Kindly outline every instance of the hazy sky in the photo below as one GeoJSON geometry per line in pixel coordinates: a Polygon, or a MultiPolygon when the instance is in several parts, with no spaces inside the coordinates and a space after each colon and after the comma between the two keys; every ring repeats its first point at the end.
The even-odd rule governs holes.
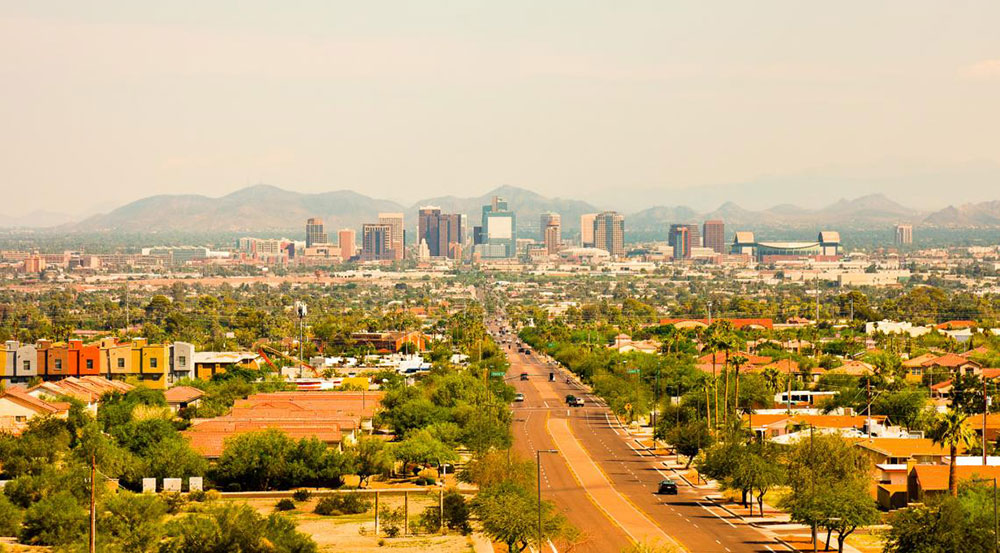
{"type": "Polygon", "coordinates": [[[59,1],[0,1],[0,186],[4,193],[0,213],[39,209],[71,213],[112,206],[161,192],[222,195],[257,181],[299,191],[352,190],[407,202],[438,194],[474,195],[501,184],[521,185],[545,194],[603,199],[631,190],[651,191],[650,203],[670,204],[672,190],[855,167],[946,167],[970,163],[1000,166],[1000,1],[752,1],[714,2],[535,0],[420,2],[392,1],[59,1]]]}

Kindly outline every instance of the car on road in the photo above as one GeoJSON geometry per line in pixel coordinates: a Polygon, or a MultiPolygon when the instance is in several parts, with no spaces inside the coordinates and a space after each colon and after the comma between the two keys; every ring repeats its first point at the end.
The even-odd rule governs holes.
{"type": "Polygon", "coordinates": [[[515,396],[514,401],[517,402],[522,402],[526,399],[523,393],[517,393],[515,396]]]}
{"type": "Polygon", "coordinates": [[[583,398],[571,394],[566,396],[565,400],[568,406],[575,407],[582,407],[585,403],[583,398]]]}
{"type": "Polygon", "coordinates": [[[657,494],[668,495],[678,495],[678,489],[677,485],[673,480],[669,479],[665,479],[659,482],[657,494]]]}
{"type": "Polygon", "coordinates": [[[528,378],[528,373],[526,372],[524,372],[520,374],[520,380],[522,381],[526,381],[530,378],[528,378]]]}

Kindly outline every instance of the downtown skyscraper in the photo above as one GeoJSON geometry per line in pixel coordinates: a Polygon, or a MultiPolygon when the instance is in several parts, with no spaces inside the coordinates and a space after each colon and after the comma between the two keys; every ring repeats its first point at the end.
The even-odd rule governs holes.
{"type": "Polygon", "coordinates": [[[593,232],[594,242],[594,247],[608,251],[612,257],[624,257],[625,253],[624,246],[624,217],[616,212],[612,211],[606,211],[597,215],[594,220],[593,232]]]}
{"type": "Polygon", "coordinates": [[[454,259],[461,256],[461,246],[464,240],[464,233],[461,214],[448,214],[442,213],[440,208],[430,206],[420,208],[418,215],[418,228],[417,245],[426,244],[430,257],[446,257],[454,259]]]}

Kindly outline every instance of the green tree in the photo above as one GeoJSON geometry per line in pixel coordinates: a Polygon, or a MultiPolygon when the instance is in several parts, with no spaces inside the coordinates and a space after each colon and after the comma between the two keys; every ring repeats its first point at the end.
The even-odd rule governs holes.
{"type": "Polygon", "coordinates": [[[80,539],[85,531],[87,523],[87,515],[77,499],[68,491],[61,491],[43,498],[30,506],[25,513],[20,538],[22,542],[31,545],[45,545],[54,546],[70,544],[80,539]]]}
{"type": "Polygon", "coordinates": [[[673,428],[667,432],[665,439],[675,450],[679,454],[689,458],[685,469],[689,468],[695,457],[704,449],[713,446],[714,440],[711,431],[705,421],[694,421],[673,428]]]}
{"type": "Polygon", "coordinates": [[[817,539],[817,528],[822,527],[835,531],[844,538],[859,525],[874,522],[868,516],[873,512],[864,502],[874,503],[867,492],[871,467],[870,460],[859,450],[837,435],[819,435],[802,440],[793,446],[787,457],[787,483],[792,491],[780,500],[779,507],[787,511],[793,520],[811,526],[813,541],[817,539]]]}
{"type": "Polygon", "coordinates": [[[439,462],[451,462],[456,460],[457,456],[452,448],[432,436],[428,430],[416,430],[410,432],[404,440],[394,445],[394,452],[397,459],[406,463],[425,465],[433,464],[439,462]]]}
{"type": "MultiPolygon", "coordinates": [[[[538,503],[532,492],[513,483],[508,482],[482,490],[472,502],[473,510],[479,518],[484,533],[493,540],[506,544],[511,553],[520,553],[534,543],[539,551],[542,547],[538,543],[538,503]]],[[[573,531],[563,515],[557,511],[551,501],[543,501],[541,506],[542,520],[542,541],[573,535],[573,531]]]]}
{"type": "Polygon", "coordinates": [[[98,534],[103,545],[112,544],[124,551],[133,552],[148,552],[155,551],[163,533],[162,523],[167,511],[167,505],[158,497],[153,495],[122,492],[108,497],[102,504],[98,519],[98,534]]]}
{"type": "Polygon", "coordinates": [[[23,513],[18,507],[9,501],[5,495],[0,494],[0,536],[11,537],[17,537],[20,532],[23,513]]]}
{"type": "Polygon", "coordinates": [[[261,431],[249,432],[236,435],[227,439],[216,469],[216,477],[220,483],[240,483],[245,489],[258,490],[269,490],[284,479],[288,470],[287,459],[295,444],[288,436],[279,430],[269,429],[261,431]]]}
{"type": "Polygon", "coordinates": [[[224,504],[210,509],[204,514],[189,514],[166,523],[165,536],[159,547],[159,553],[215,553],[228,552],[255,553],[317,553],[317,547],[311,538],[297,531],[290,520],[279,514],[263,517],[246,504],[224,504]]]}
{"type": "Polygon", "coordinates": [[[392,474],[396,460],[389,445],[376,437],[362,436],[357,442],[353,449],[355,458],[355,471],[359,479],[359,487],[365,486],[372,476],[392,474]]]}

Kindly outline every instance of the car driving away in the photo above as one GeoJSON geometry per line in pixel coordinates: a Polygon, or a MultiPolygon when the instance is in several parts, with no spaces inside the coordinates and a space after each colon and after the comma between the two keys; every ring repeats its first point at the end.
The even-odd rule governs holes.
{"type": "Polygon", "coordinates": [[[530,378],[528,378],[528,373],[526,372],[524,372],[520,374],[520,380],[522,381],[526,381],[530,378]]]}
{"type": "Polygon", "coordinates": [[[673,480],[669,479],[665,479],[660,481],[657,492],[657,494],[666,495],[678,495],[678,489],[677,485],[673,480]]]}
{"type": "Polygon", "coordinates": [[[514,398],[515,403],[516,402],[523,402],[525,398],[524,394],[522,393],[517,393],[514,398]]]}

